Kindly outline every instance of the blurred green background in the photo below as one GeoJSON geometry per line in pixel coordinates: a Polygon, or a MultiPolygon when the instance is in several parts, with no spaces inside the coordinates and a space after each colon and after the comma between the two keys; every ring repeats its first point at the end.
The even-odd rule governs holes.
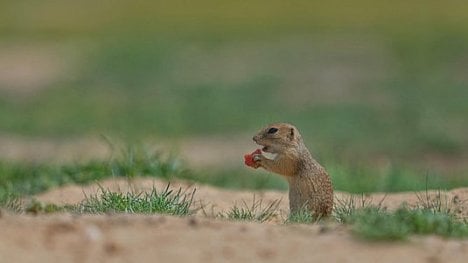
{"type": "MultiPolygon", "coordinates": [[[[387,3],[371,1],[194,1],[0,1],[0,137],[42,138],[62,140],[101,135],[120,138],[124,141],[175,141],[222,136],[250,139],[252,134],[269,122],[286,121],[297,125],[314,153],[335,175],[349,171],[334,166],[352,167],[353,174],[362,169],[389,170],[388,166],[413,170],[423,178],[429,173],[436,173],[444,177],[456,178],[458,185],[468,185],[466,173],[468,169],[468,5],[463,1],[392,1],[387,3]]],[[[222,162],[217,169],[221,172],[232,171],[232,167],[224,169],[222,162]]],[[[236,167],[236,173],[253,173],[236,167]]]]}

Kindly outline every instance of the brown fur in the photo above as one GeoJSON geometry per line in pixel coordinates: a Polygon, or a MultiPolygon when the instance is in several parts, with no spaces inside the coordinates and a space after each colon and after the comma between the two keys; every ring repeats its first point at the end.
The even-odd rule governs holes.
{"type": "Polygon", "coordinates": [[[288,180],[289,186],[289,195],[290,209],[291,213],[295,213],[299,212],[303,209],[310,211],[317,217],[327,216],[331,214],[333,206],[333,187],[329,175],[325,170],[311,155],[304,143],[302,137],[296,127],[290,124],[284,123],[278,123],[269,125],[258,132],[252,139],[258,144],[264,146],[262,151],[277,154],[274,159],[269,159],[261,154],[254,155],[254,160],[258,166],[275,173],[282,175],[288,180]]]}

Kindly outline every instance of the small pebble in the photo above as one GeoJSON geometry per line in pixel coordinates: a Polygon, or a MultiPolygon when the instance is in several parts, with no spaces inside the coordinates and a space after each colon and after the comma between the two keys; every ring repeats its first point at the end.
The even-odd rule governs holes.
{"type": "Polygon", "coordinates": [[[190,219],[189,217],[188,224],[190,226],[196,226],[198,225],[198,221],[193,217],[191,217],[190,219]]]}
{"type": "Polygon", "coordinates": [[[92,241],[97,241],[101,239],[102,237],[102,232],[99,227],[98,227],[94,225],[89,225],[91,226],[86,227],[85,232],[86,236],[92,241]]]}

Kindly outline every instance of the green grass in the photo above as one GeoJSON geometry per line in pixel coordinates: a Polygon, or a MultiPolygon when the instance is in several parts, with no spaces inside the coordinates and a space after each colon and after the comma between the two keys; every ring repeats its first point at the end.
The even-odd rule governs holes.
{"type": "Polygon", "coordinates": [[[153,187],[150,191],[140,192],[131,191],[129,192],[115,192],[102,188],[96,193],[85,197],[85,199],[78,204],[74,205],[58,205],[50,203],[44,203],[33,199],[29,201],[21,199],[17,197],[11,196],[0,201],[0,207],[12,212],[19,213],[45,214],[61,212],[67,212],[77,214],[107,214],[112,213],[143,214],[164,214],[180,216],[189,215],[195,211],[192,206],[193,199],[195,194],[195,189],[190,193],[184,193],[180,187],[178,190],[171,189],[169,182],[166,187],[160,191],[153,187]]]}
{"type": "Polygon", "coordinates": [[[0,208],[3,209],[17,213],[22,212],[24,208],[24,205],[22,201],[17,195],[10,193],[5,193],[1,195],[0,196],[0,208]]]}
{"type": "MultiPolygon", "coordinates": [[[[419,201],[413,208],[403,204],[401,207],[393,211],[386,210],[381,205],[385,197],[377,205],[371,204],[370,200],[363,195],[360,197],[352,196],[345,199],[337,199],[333,213],[334,220],[342,224],[349,225],[354,235],[360,238],[368,240],[377,240],[390,241],[405,240],[414,235],[438,235],[451,238],[468,238],[468,218],[459,218],[454,211],[451,210],[451,204],[442,201],[440,194],[434,197],[430,197],[426,192],[426,195],[418,195],[419,201]]],[[[305,211],[290,215],[287,221],[289,223],[311,224],[319,221],[310,213],[305,211]]]]}
{"type": "Polygon", "coordinates": [[[313,223],[317,222],[321,219],[315,216],[310,212],[305,210],[301,210],[298,212],[289,214],[287,221],[289,223],[312,224],[310,223],[313,223]]]}
{"type": "Polygon", "coordinates": [[[351,226],[353,232],[358,236],[366,239],[377,240],[402,240],[406,239],[411,235],[429,235],[431,234],[454,238],[468,238],[468,223],[458,220],[451,214],[439,212],[435,213],[432,211],[424,209],[411,209],[406,207],[402,207],[393,212],[385,211],[377,207],[367,207],[353,212],[346,220],[351,226]]]}
{"type": "Polygon", "coordinates": [[[85,200],[80,203],[76,209],[78,213],[88,213],[97,214],[108,213],[155,214],[153,213],[175,215],[179,216],[188,215],[192,212],[191,207],[195,191],[189,194],[182,193],[182,189],[175,191],[169,188],[169,183],[163,191],[159,192],[154,188],[148,192],[130,192],[124,193],[114,192],[101,188],[100,193],[86,197],[85,200]]]}
{"type": "Polygon", "coordinates": [[[21,205],[18,210],[14,212],[21,213],[28,213],[36,215],[39,214],[48,214],[52,213],[69,212],[75,213],[77,208],[77,206],[73,205],[59,205],[51,203],[44,203],[39,201],[35,199],[30,200],[32,201],[26,202],[23,201],[21,205]]]}
{"type": "Polygon", "coordinates": [[[235,205],[228,211],[220,214],[218,217],[225,218],[232,220],[247,221],[263,222],[268,221],[277,216],[279,204],[280,204],[280,200],[276,200],[264,205],[262,199],[256,200],[254,195],[253,201],[252,199],[252,204],[248,204],[244,201],[241,206],[235,205]]]}
{"type": "Polygon", "coordinates": [[[428,189],[450,189],[460,187],[468,186],[468,181],[464,172],[456,174],[447,175],[443,173],[429,172],[402,165],[390,165],[384,169],[380,168],[376,168],[363,164],[340,164],[331,162],[324,165],[331,176],[335,189],[355,193],[385,192],[420,191],[428,189]]]}
{"type": "Polygon", "coordinates": [[[86,184],[107,178],[116,177],[131,178],[137,175],[142,176],[152,176],[166,179],[174,177],[186,178],[191,172],[184,168],[178,160],[172,157],[163,156],[158,152],[149,153],[140,149],[130,147],[108,160],[95,160],[84,163],[67,164],[29,163],[16,163],[0,161],[0,196],[10,193],[14,193],[18,195],[29,195],[38,193],[54,187],[72,183],[81,184],[86,184]]]}
{"type": "Polygon", "coordinates": [[[51,188],[69,184],[79,184],[84,185],[108,178],[126,178],[130,179],[136,176],[142,176],[153,177],[168,180],[174,178],[183,179],[228,188],[269,189],[285,189],[285,183],[281,179],[264,174],[257,175],[246,169],[242,171],[226,171],[218,173],[216,171],[206,172],[201,171],[197,172],[188,169],[176,158],[162,154],[158,152],[150,153],[138,147],[131,147],[107,160],[95,160],[84,163],[66,164],[28,163],[0,162],[0,200],[5,199],[12,194],[17,196],[32,195],[45,191],[51,188]]]}

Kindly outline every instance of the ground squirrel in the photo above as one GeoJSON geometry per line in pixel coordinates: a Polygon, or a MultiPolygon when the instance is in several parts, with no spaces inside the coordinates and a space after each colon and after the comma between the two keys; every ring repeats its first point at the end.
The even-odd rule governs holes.
{"type": "Polygon", "coordinates": [[[252,156],[255,164],[255,168],[262,167],[267,170],[284,176],[288,180],[289,186],[289,193],[290,213],[296,213],[304,209],[312,212],[314,216],[319,217],[327,216],[331,214],[333,206],[333,187],[329,175],[321,165],[314,159],[305,145],[301,136],[297,128],[291,124],[283,123],[277,123],[267,126],[260,131],[252,138],[256,143],[263,146],[262,151],[276,155],[273,159],[269,159],[260,153],[254,153],[252,156]]]}

